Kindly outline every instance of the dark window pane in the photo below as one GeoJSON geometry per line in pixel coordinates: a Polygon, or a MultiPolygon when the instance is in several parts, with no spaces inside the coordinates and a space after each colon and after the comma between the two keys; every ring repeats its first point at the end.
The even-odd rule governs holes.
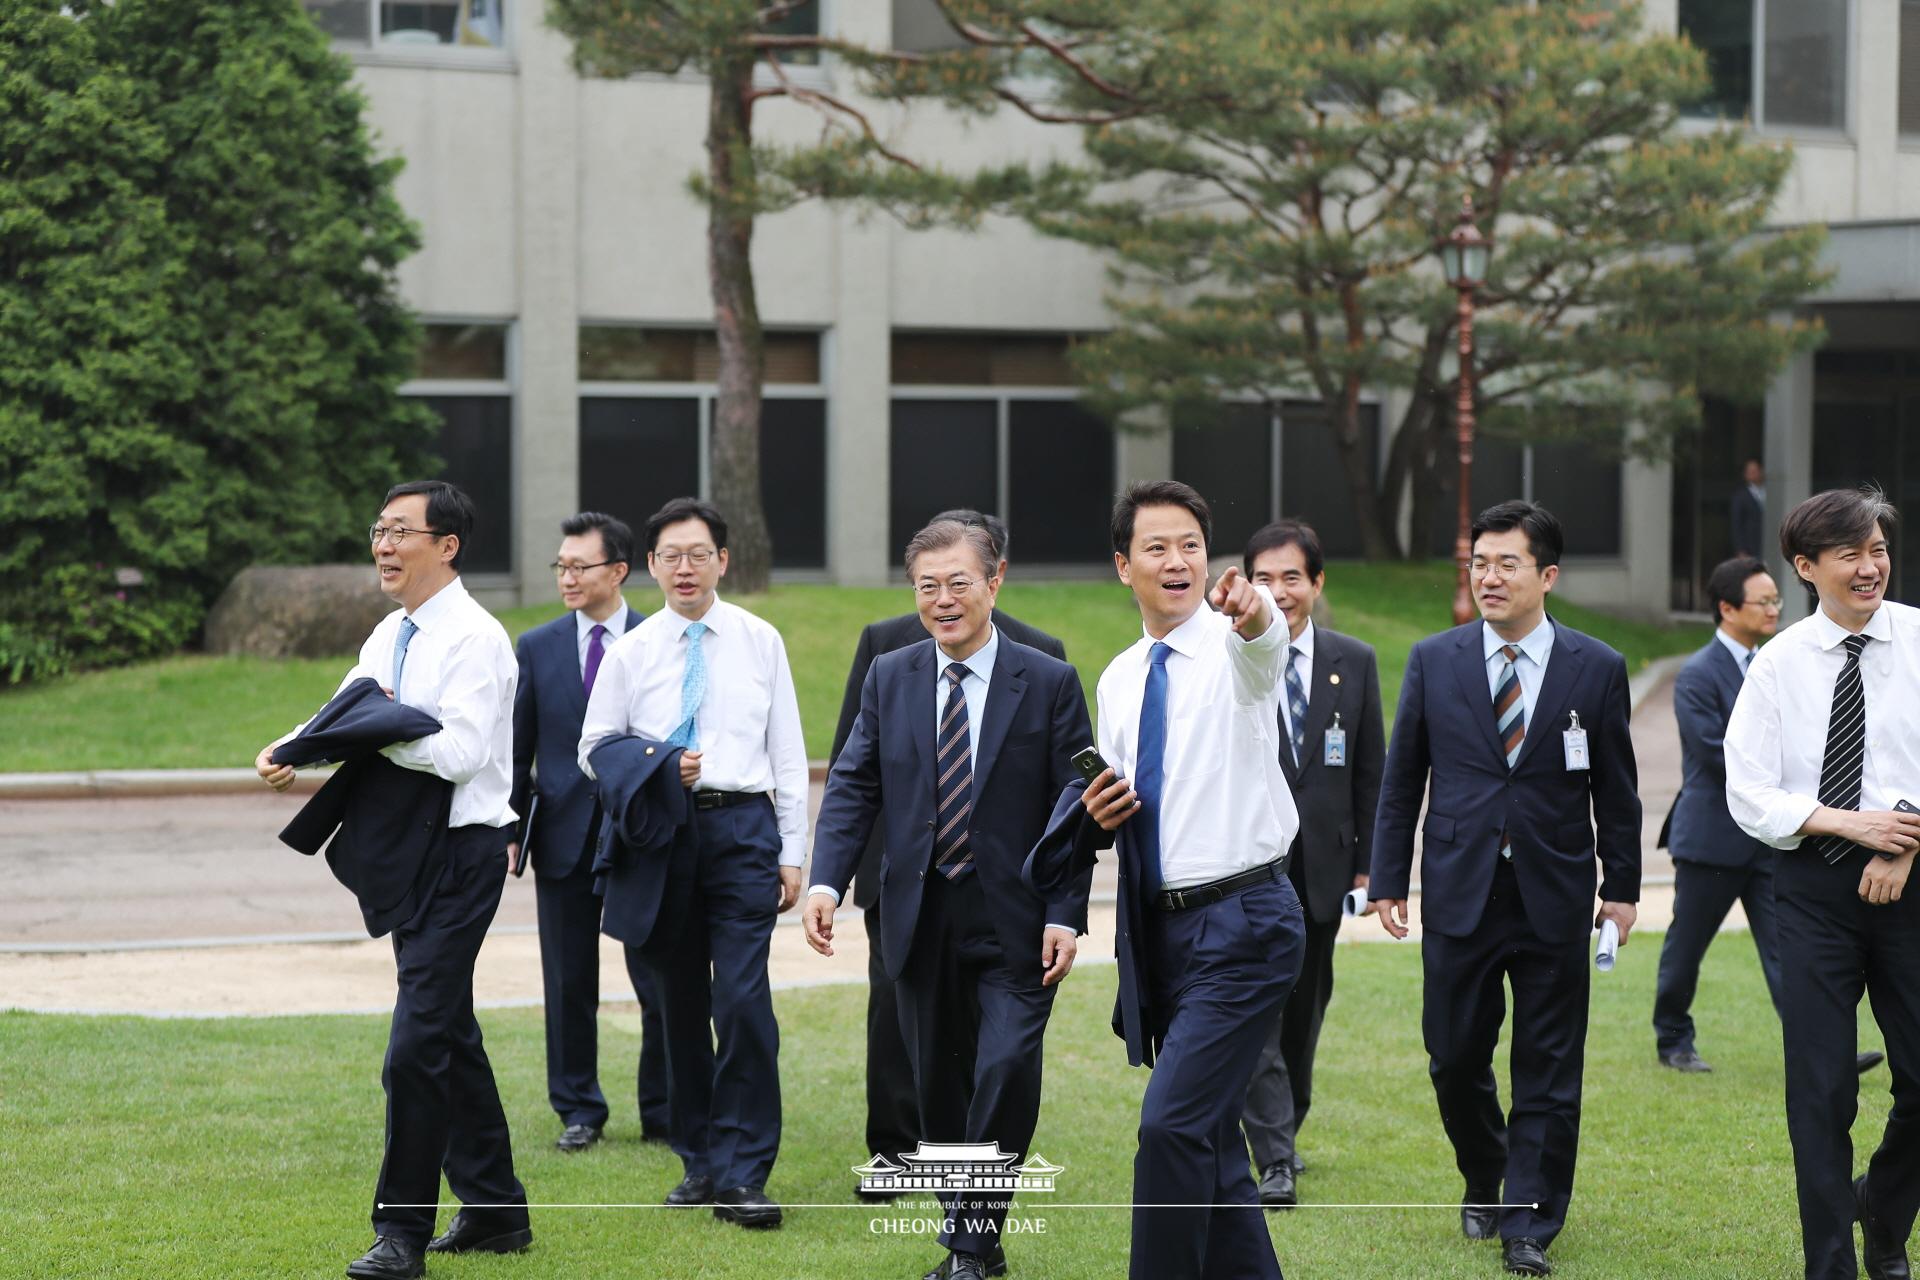
{"type": "MultiPolygon", "coordinates": [[[[1469,511],[1475,515],[1498,502],[1523,497],[1523,446],[1513,441],[1480,435],[1474,442],[1469,511]]],[[[1451,559],[1454,554],[1457,527],[1458,461],[1449,429],[1448,448],[1441,452],[1432,482],[1437,496],[1432,505],[1432,522],[1429,532],[1428,553],[1436,558],[1451,559]]]]}
{"type": "MultiPolygon", "coordinates": [[[[715,382],[718,371],[718,353],[716,337],[709,331],[610,325],[582,325],[578,335],[578,372],[582,381],[715,382]]],[[[771,385],[816,384],[820,381],[819,335],[811,333],[770,333],[764,335],[765,381],[771,385]]]]}
{"type": "Polygon", "coordinates": [[[435,448],[444,462],[439,477],[464,489],[475,503],[477,517],[473,534],[461,561],[463,574],[511,572],[512,522],[511,424],[512,398],[505,396],[426,396],[420,398],[440,415],[443,424],[435,448]]]}
{"type": "Polygon", "coordinates": [[[1898,132],[1906,136],[1920,135],[1920,0],[1903,0],[1900,13],[1898,78],[1898,132]]]}
{"type": "Polygon", "coordinates": [[[1202,420],[1183,418],[1176,422],[1173,437],[1173,478],[1192,486],[1206,498],[1213,513],[1213,543],[1211,555],[1237,555],[1253,532],[1272,519],[1272,447],[1271,410],[1264,404],[1222,404],[1202,420]]]}
{"type": "Polygon", "coordinates": [[[1010,489],[1007,518],[1018,563],[1097,565],[1110,559],[1111,545],[1108,531],[1115,494],[1113,430],[1101,419],[1073,401],[1011,401],[1010,406],[1010,489]]]}
{"type": "MultiPolygon", "coordinates": [[[[894,400],[891,408],[889,478],[889,564],[899,563],[900,552],[931,516],[949,508],[968,507],[991,513],[997,509],[997,408],[992,402],[894,400]]],[[[1018,546],[1020,530],[1014,530],[1018,546]]]]}
{"type": "Polygon", "coordinates": [[[1622,550],[1622,488],[1620,460],[1603,449],[1581,442],[1536,443],[1532,447],[1533,499],[1553,512],[1563,526],[1566,555],[1618,556],[1622,550]]]}
{"type": "Polygon", "coordinates": [[[672,498],[697,495],[699,480],[698,402],[691,398],[639,398],[583,397],[580,402],[579,499],[582,510],[595,510],[618,516],[640,533],[648,517],[672,498]]]}
{"type": "MultiPolygon", "coordinates": [[[[820,34],[820,12],[818,0],[804,0],[793,9],[767,26],[768,34],[799,36],[812,36],[820,34]]],[[[819,62],[819,50],[810,48],[781,51],[778,56],[782,62],[799,65],[811,65],[819,62]]]]}
{"type": "Polygon", "coordinates": [[[1796,125],[1835,129],[1845,128],[1848,0],[1769,0],[1766,8],[1764,64],[1765,72],[1764,123],[1768,125],[1796,125]]]}
{"type": "Polygon", "coordinates": [[[824,568],[826,564],[826,423],[825,402],[817,400],[770,399],[763,402],[761,434],[761,495],[773,547],[773,565],[778,568],[824,568]]]}
{"type": "Polygon", "coordinates": [[[954,29],[935,0],[892,0],[892,44],[895,49],[909,52],[928,53],[966,47],[969,42],[954,29]]]}
{"type": "Polygon", "coordinates": [[[1678,31],[1706,54],[1711,87],[1706,97],[1686,110],[1688,114],[1738,119],[1748,115],[1752,108],[1753,17],[1755,0],[1679,0],[1678,31]]]}
{"type": "Polygon", "coordinates": [[[1077,384],[1067,357],[1075,339],[1072,335],[968,334],[930,334],[896,333],[892,339],[892,382],[896,385],[1000,386],[1069,387],[1077,384]]]}
{"type": "MultiPolygon", "coordinates": [[[[1303,520],[1314,528],[1328,557],[1357,557],[1364,554],[1360,523],[1352,511],[1351,489],[1328,415],[1320,403],[1288,402],[1282,405],[1282,515],[1303,520]]],[[[1368,477],[1375,475],[1378,407],[1364,404],[1360,408],[1361,452],[1368,477]]]]}
{"type": "Polygon", "coordinates": [[[369,23],[371,11],[369,0],[303,0],[303,6],[323,32],[334,40],[365,44],[370,40],[369,23]]]}
{"type": "Polygon", "coordinates": [[[423,379],[506,380],[506,325],[469,325],[427,324],[422,327],[422,341],[416,360],[416,377],[423,379]]]}

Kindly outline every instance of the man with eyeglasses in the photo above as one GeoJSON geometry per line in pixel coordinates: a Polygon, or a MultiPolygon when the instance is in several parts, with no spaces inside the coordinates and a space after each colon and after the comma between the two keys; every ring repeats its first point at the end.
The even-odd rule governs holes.
{"type": "MultiPolygon", "coordinates": [[[[877,820],[853,880],[853,903],[862,909],[868,945],[868,980],[866,1083],[867,1114],[865,1136],[869,1154],[892,1159],[915,1148],[920,1132],[910,1056],[901,1034],[895,987],[884,958],[884,936],[879,889],[885,819],[877,820]]],[[[919,611],[871,623],[862,629],[844,690],[838,724],[828,758],[829,766],[836,762],[854,727],[868,671],[878,657],[926,641],[929,633],[919,611]]],[[[950,521],[984,530],[992,544],[996,578],[1003,587],[1008,573],[1009,530],[1000,518],[971,509],[950,509],[933,517],[929,525],[950,521]]],[[[1063,662],[1067,659],[1062,641],[994,607],[990,619],[999,634],[1063,662]]],[[[887,1199],[889,1195],[855,1189],[863,1199],[887,1199]]]]}
{"type": "MultiPolygon", "coordinates": [[[[1090,873],[1047,900],[1020,882],[1022,864],[1046,827],[1055,799],[1074,775],[1071,759],[1093,736],[1075,669],[1002,635],[991,620],[998,587],[996,546],[984,528],[938,519],[909,541],[905,558],[927,640],[877,659],[862,687],[859,717],[830,775],[818,821],[813,881],[803,918],[809,944],[822,955],[833,955],[833,918],[878,823],[886,824],[880,893],[885,931],[885,971],[895,982],[924,1141],[992,1146],[1013,1155],[1027,1154],[1040,1105],[1042,1041],[1057,984],[1071,969],[1086,919],[1090,873]]],[[[938,1240],[950,1252],[928,1275],[936,1280],[1001,1275],[1007,1267],[999,1236],[1008,1198],[943,1194],[948,1224],[938,1240]]]]}
{"type": "MultiPolygon", "coordinates": [[[[666,1028],[672,1146],[683,1162],[684,1178],[664,1201],[679,1208],[711,1204],[715,1217],[746,1227],[778,1227],[782,1209],[764,1193],[782,1136],[778,1044],[766,963],[776,915],[791,908],[798,895],[807,842],[809,773],[792,673],[781,636],[771,625],[716,595],[728,564],[726,520],[710,503],[680,497],[651,515],[646,526],[649,568],[668,606],[646,618],[608,651],[588,703],[576,759],[592,779],[592,753],[609,736],[629,735],[680,750],[680,781],[691,793],[684,843],[692,856],[648,866],[646,902],[621,929],[630,969],[640,966],[655,977],[666,1028]]],[[[605,908],[610,922],[617,906],[611,894],[605,908]]]]}
{"type": "MultiPolygon", "coordinates": [[[[387,1095],[385,1152],[375,1194],[373,1248],[346,1268],[357,1280],[402,1280],[424,1274],[423,1252],[515,1252],[531,1243],[526,1194],[514,1174],[508,1127],[473,1006],[473,967],[501,897],[516,816],[511,804],[512,712],[517,676],[512,647],[501,624],[468,594],[458,573],[476,516],[468,495],[442,480],[394,485],[369,535],[382,591],[401,607],[377,624],[341,688],[370,677],[396,702],[428,714],[442,725],[438,733],[385,747],[381,754],[394,765],[436,776],[449,785],[443,842],[418,834],[415,822],[388,831],[396,847],[353,852],[391,861],[420,856],[421,868],[409,894],[418,904],[392,931],[398,987],[382,1081],[387,1095]],[[431,1239],[442,1171],[452,1192],[464,1205],[443,1235],[431,1239]],[[423,857],[413,845],[423,839],[434,843],[423,857]]],[[[274,743],[261,751],[255,769],[276,792],[291,786],[294,770],[273,762],[274,743]]],[[[348,831],[344,826],[327,853],[338,874],[348,831]]]]}
{"type": "MultiPolygon", "coordinates": [[[[600,1140],[610,1113],[597,1073],[597,1013],[599,1000],[601,903],[593,867],[600,812],[592,788],[576,761],[586,706],[608,649],[643,619],[625,603],[622,587],[630,572],[634,539],[629,525],[605,513],[585,512],[566,518],[553,570],[567,613],[522,635],[518,643],[519,679],[514,709],[514,809],[521,817],[515,870],[533,865],[542,966],[549,1102],[564,1126],[555,1146],[565,1153],[582,1152],[600,1140]]],[[[643,1021],[637,1088],[642,1141],[665,1142],[669,1126],[664,1029],[652,976],[640,965],[630,970],[643,1021]]]]}
{"type": "Polygon", "coordinates": [[[1539,504],[1510,500],[1483,511],[1472,525],[1471,582],[1482,619],[1419,641],[1409,656],[1388,752],[1374,839],[1370,893],[1388,933],[1405,938],[1416,820],[1427,803],[1421,850],[1423,1029],[1440,1116],[1465,1184],[1460,1223],[1468,1239],[1502,1239],[1502,1264],[1509,1274],[1550,1275],[1546,1251],[1565,1223],[1574,1183],[1590,983],[1587,949],[1592,928],[1610,920],[1624,943],[1635,921],[1641,870],[1637,769],[1630,736],[1627,668],[1621,654],[1547,615],[1564,541],[1559,521],[1539,504]],[[1512,1110],[1502,1115],[1492,1063],[1506,1012],[1505,983],[1513,987],[1512,1110]],[[1596,855],[1605,872],[1595,915],[1596,855]]]}

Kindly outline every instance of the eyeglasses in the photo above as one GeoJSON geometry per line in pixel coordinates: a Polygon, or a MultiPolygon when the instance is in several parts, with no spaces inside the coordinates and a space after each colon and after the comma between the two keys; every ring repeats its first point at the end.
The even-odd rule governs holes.
{"type": "Polygon", "coordinates": [[[1763,610],[1780,610],[1783,604],[1782,598],[1777,595],[1746,600],[1745,605],[1757,606],[1763,610]]]}
{"type": "Polygon", "coordinates": [[[446,536],[442,531],[411,529],[400,525],[386,526],[375,524],[367,530],[370,545],[378,545],[383,539],[388,540],[396,547],[400,546],[409,535],[417,534],[434,538],[446,536]]]}
{"type": "Polygon", "coordinates": [[[1523,562],[1511,557],[1495,561],[1475,557],[1469,563],[1470,574],[1475,578],[1482,578],[1491,570],[1503,581],[1511,581],[1516,578],[1521,568],[1536,567],[1537,562],[1523,562]]]}
{"type": "Polygon", "coordinates": [[[705,567],[716,554],[712,548],[698,548],[684,552],[672,550],[653,553],[654,561],[667,569],[677,568],[684,558],[694,568],[705,567]]]}
{"type": "Polygon", "coordinates": [[[576,564],[557,562],[551,563],[550,568],[557,578],[563,578],[569,575],[582,576],[590,570],[609,565],[617,562],[611,560],[587,564],[576,564]]]}
{"type": "Polygon", "coordinates": [[[931,580],[920,582],[914,587],[918,597],[924,600],[936,599],[943,591],[957,598],[965,598],[977,584],[971,579],[961,577],[955,578],[944,584],[931,580]]]}

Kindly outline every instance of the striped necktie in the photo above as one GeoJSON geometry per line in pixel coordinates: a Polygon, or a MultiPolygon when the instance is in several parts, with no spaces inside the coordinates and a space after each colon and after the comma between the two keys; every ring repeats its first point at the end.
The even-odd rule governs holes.
{"type": "MultiPolygon", "coordinates": [[[[1526,731],[1524,701],[1516,667],[1519,651],[1511,644],[1502,646],[1505,663],[1493,699],[1496,724],[1508,768],[1514,769],[1524,744],[1526,731]]],[[[1504,829],[1500,836],[1500,855],[1510,861],[1513,856],[1512,843],[1504,829]]]]}
{"type": "Polygon", "coordinates": [[[944,673],[951,686],[936,737],[937,753],[935,869],[950,880],[958,880],[974,868],[969,836],[969,820],[972,804],[972,778],[971,737],[966,701],[962,685],[969,670],[963,663],[951,663],[944,673]]]}
{"type": "MultiPolygon", "coordinates": [[[[1836,809],[1858,810],[1862,796],[1865,735],[1865,700],[1860,664],[1867,637],[1853,634],[1842,641],[1847,654],[1835,683],[1818,794],[1819,804],[1836,809]]],[[[1821,836],[1811,842],[1828,864],[1836,863],[1857,846],[1840,836],[1821,836]]]]}

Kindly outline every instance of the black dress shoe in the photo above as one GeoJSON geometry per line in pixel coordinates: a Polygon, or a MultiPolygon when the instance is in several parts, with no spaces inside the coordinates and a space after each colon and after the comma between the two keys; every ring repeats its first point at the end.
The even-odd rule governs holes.
{"type": "Polygon", "coordinates": [[[1497,1237],[1498,1210],[1494,1207],[1499,1201],[1498,1189],[1480,1189],[1468,1188],[1461,1205],[1461,1223],[1464,1236],[1472,1240],[1491,1240],[1497,1237]]]}
{"type": "Polygon", "coordinates": [[[1290,1161],[1282,1160],[1263,1170],[1258,1186],[1259,1199],[1263,1206],[1269,1208],[1291,1208],[1297,1204],[1295,1174],[1290,1161]]]}
{"type": "Polygon", "coordinates": [[[780,1206],[765,1196],[761,1189],[742,1186],[719,1192],[713,1196],[713,1213],[716,1218],[749,1228],[777,1228],[783,1220],[780,1206]]]}
{"type": "Polygon", "coordinates": [[[555,1143],[556,1149],[568,1153],[576,1153],[585,1150],[599,1141],[603,1135],[603,1127],[584,1124],[575,1124],[567,1126],[555,1143]]]}
{"type": "Polygon", "coordinates": [[[1659,1061],[1662,1066],[1684,1073],[1709,1073],[1714,1069],[1707,1063],[1692,1049],[1659,1054],[1659,1061]]]}
{"type": "Polygon", "coordinates": [[[666,1205],[676,1207],[695,1207],[710,1204],[714,1199],[714,1190],[711,1178],[704,1175],[687,1175],[683,1181],[668,1193],[664,1201],[666,1205]]]}
{"type": "Polygon", "coordinates": [[[952,1252],[935,1268],[924,1276],[921,1280],[950,1280],[957,1276],[982,1276],[990,1278],[1005,1276],[1008,1269],[1003,1247],[996,1242],[982,1255],[964,1255],[952,1252]],[[978,1269],[970,1272],[956,1270],[958,1259],[964,1257],[976,1260],[978,1269]]]}
{"type": "Polygon", "coordinates": [[[1531,1276],[1549,1276],[1552,1269],[1546,1258],[1544,1248],[1537,1239],[1526,1237],[1517,1237],[1503,1241],[1503,1265],[1506,1273],[1531,1276]]]}
{"type": "Polygon", "coordinates": [[[1305,1175],[1308,1170],[1304,1160],[1296,1153],[1292,1158],[1292,1167],[1296,1179],[1305,1175]]]}
{"type": "Polygon", "coordinates": [[[409,1280],[425,1275],[423,1256],[418,1249],[397,1238],[389,1236],[377,1236],[372,1246],[364,1255],[347,1266],[346,1275],[354,1280],[409,1280]]]}
{"type": "Polygon", "coordinates": [[[1877,1066],[1884,1061],[1884,1054],[1877,1051],[1859,1052],[1856,1057],[1856,1072],[1863,1074],[1877,1066]]]}
{"type": "Polygon", "coordinates": [[[426,1252],[445,1253],[461,1253],[478,1252],[502,1254],[523,1251],[529,1247],[533,1239],[530,1227],[523,1225],[516,1226],[463,1209],[455,1215],[446,1232],[430,1241],[426,1247],[426,1252]]]}
{"type": "Polygon", "coordinates": [[[1891,1231],[1872,1214],[1867,1199],[1867,1179],[1863,1176],[1853,1182],[1858,1217],[1862,1230],[1862,1261],[1869,1280],[1911,1280],[1911,1272],[1904,1241],[1894,1237],[1891,1231]]]}

